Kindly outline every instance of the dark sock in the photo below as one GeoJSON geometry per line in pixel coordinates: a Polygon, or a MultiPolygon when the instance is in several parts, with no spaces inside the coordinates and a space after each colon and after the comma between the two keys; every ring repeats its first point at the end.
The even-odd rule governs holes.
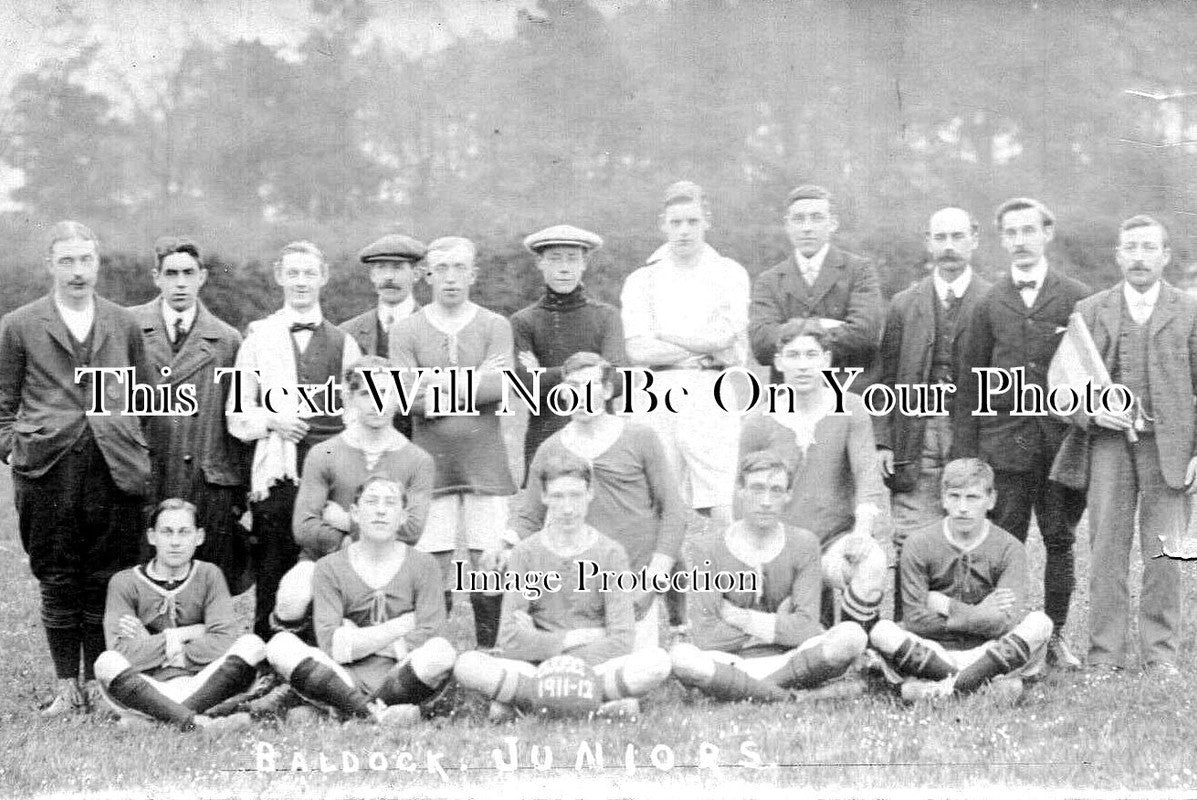
{"type": "Polygon", "coordinates": [[[955,666],[933,649],[909,637],[895,652],[889,661],[898,672],[904,675],[929,680],[941,680],[956,672],[955,666]]]}
{"type": "Polygon", "coordinates": [[[433,697],[439,689],[446,682],[448,677],[437,686],[430,686],[422,681],[416,674],[409,661],[396,665],[389,673],[385,681],[378,691],[376,697],[388,705],[403,704],[420,704],[433,697]]]}
{"type": "Polygon", "coordinates": [[[289,679],[290,684],[300,695],[322,703],[328,703],[343,712],[353,716],[366,717],[370,716],[368,697],[357,688],[348,686],[335,671],[312,658],[307,657],[296,666],[289,679]]]}
{"type": "Polygon", "coordinates": [[[851,662],[840,665],[834,663],[827,658],[821,645],[817,645],[799,651],[791,656],[783,667],[773,674],[769,676],[768,680],[784,688],[801,689],[814,688],[833,678],[838,677],[846,671],[851,662]]]}
{"type": "Polygon", "coordinates": [[[94,664],[101,654],[107,649],[104,634],[102,623],[92,623],[84,622],[81,629],[84,664],[84,679],[89,680],[94,679],[94,664]]]}
{"type": "Polygon", "coordinates": [[[736,701],[773,702],[791,699],[790,693],[775,683],[754,678],[743,671],[729,664],[716,663],[714,674],[706,684],[700,687],[709,695],[719,700],[736,701]]]}
{"type": "Polygon", "coordinates": [[[130,668],[124,670],[111,680],[105,690],[115,700],[127,708],[147,714],[156,719],[178,725],[185,729],[193,727],[195,711],[172,700],[163,694],[141,674],[130,668]]]}
{"type": "Polygon", "coordinates": [[[1004,636],[987,647],[984,655],[972,664],[959,672],[954,683],[954,693],[959,694],[967,694],[975,691],[994,677],[1008,673],[1025,665],[1030,659],[1030,647],[1021,637],[1011,633],[1004,636]]]}
{"type": "Polygon", "coordinates": [[[228,657],[217,669],[183,704],[197,713],[202,713],[226,699],[248,688],[255,678],[256,669],[238,656],[234,655],[228,657]]]}
{"type": "Polygon", "coordinates": [[[54,665],[56,674],[59,679],[77,678],[79,674],[81,643],[81,635],[78,627],[61,628],[48,626],[45,630],[51,657],[54,665]]]}
{"type": "Polygon", "coordinates": [[[489,649],[495,646],[497,639],[502,599],[501,595],[486,595],[479,593],[471,593],[470,600],[474,615],[474,624],[476,635],[476,645],[478,649],[489,649]]]}

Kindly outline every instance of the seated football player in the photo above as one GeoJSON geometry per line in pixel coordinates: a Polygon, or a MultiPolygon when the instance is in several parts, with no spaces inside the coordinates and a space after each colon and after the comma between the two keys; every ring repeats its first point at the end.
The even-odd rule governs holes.
{"type": "Polygon", "coordinates": [[[670,673],[669,656],[658,646],[633,651],[633,594],[613,587],[604,592],[601,580],[582,580],[581,570],[621,573],[628,571],[628,561],[624,548],[585,522],[593,496],[592,471],[586,460],[564,450],[540,461],[540,472],[530,478],[540,482],[541,498],[546,510],[543,529],[516,544],[507,563],[507,578],[526,580],[538,574],[557,572],[561,577],[559,591],[545,591],[531,600],[528,592],[512,589],[503,593],[497,655],[474,651],[462,653],[453,672],[459,684],[480,692],[492,700],[491,719],[504,719],[516,710],[552,709],[555,700],[567,705],[587,698],[570,697],[571,692],[544,691],[549,685],[579,685],[595,691],[599,714],[634,715],[638,710],[638,699],[663,682],[670,673]],[[537,665],[545,661],[547,672],[562,654],[576,658],[594,671],[597,687],[586,680],[574,682],[541,672],[539,683],[537,665]]]}
{"type": "Polygon", "coordinates": [[[789,527],[780,520],[791,491],[792,474],[785,460],[770,451],[751,452],[741,460],[737,489],[742,518],[731,525],[721,538],[699,545],[694,562],[713,572],[737,576],[732,591],[692,591],[688,603],[692,643],[678,643],[670,652],[674,675],[684,684],[698,688],[718,699],[768,702],[794,698],[794,690],[812,689],[844,674],[867,645],[867,634],[857,622],[844,621],[826,630],[820,625],[820,599],[823,581],[818,538],[808,531],[789,527]]]}
{"type": "Polygon", "coordinates": [[[249,687],[265,654],[265,644],[253,633],[237,637],[237,621],[225,580],[218,566],[192,558],[205,533],[196,526],[196,507],[181,499],[165,499],[154,509],[147,537],[156,554],[146,563],[115,573],[108,586],[104,623],[107,648],[95,661],[95,672],[104,698],[125,723],[148,719],[169,722],[185,729],[199,727],[217,730],[241,728],[250,721],[245,713],[216,718],[203,715],[207,710],[249,687]]]}
{"type": "Polygon", "coordinates": [[[360,486],[371,476],[384,476],[405,486],[406,513],[397,538],[407,544],[414,544],[421,535],[429,507],[434,467],[430,454],[414,444],[393,426],[398,399],[389,373],[387,360],[369,355],[351,364],[343,377],[346,430],[311,449],[306,456],[293,514],[293,534],[301,549],[299,561],[281,578],[271,621],[275,629],[292,631],[310,644],[316,644],[311,629],[312,580],[317,560],[347,545],[352,535],[352,521],[347,510],[360,486]],[[362,373],[370,370],[384,407],[380,410],[362,373]]]}
{"type": "MultiPolygon", "coordinates": [[[[649,576],[668,573],[678,557],[685,526],[685,509],[677,482],[656,431],[607,412],[606,405],[615,394],[615,369],[596,353],[580,352],[567,358],[561,368],[561,382],[570,386],[584,399],[588,391],[594,402],[589,409],[581,403],[561,430],[548,437],[535,453],[528,474],[536,475],[545,459],[567,452],[583,457],[591,462],[594,500],[589,506],[587,522],[625,548],[632,571],[646,568],[649,576]]],[[[660,604],[657,593],[643,590],[633,594],[634,609],[639,618],[635,624],[634,649],[659,646],[660,604]]],[[[512,518],[512,531],[522,538],[542,528],[545,512],[539,481],[529,481],[521,512],[512,518]]]]}
{"type": "Polygon", "coordinates": [[[793,484],[781,516],[785,525],[813,532],[819,542],[823,560],[824,593],[821,620],[826,626],[843,619],[858,622],[867,630],[878,617],[888,573],[886,552],[874,538],[878,521],[888,507],[888,498],[877,467],[872,422],[859,395],[844,393],[843,414],[836,413],[837,395],[822,375],[832,364],[830,333],[816,320],[790,320],[779,329],[775,365],[786,381],[779,391],[778,411],[745,418],[739,453],[771,450],[792,465],[793,484]]]}
{"type": "Polygon", "coordinates": [[[1005,676],[1003,689],[1015,696],[1022,690],[1022,678],[1037,676],[1042,670],[1053,623],[1042,611],[1025,612],[1028,572],[1025,548],[1015,537],[986,519],[996,500],[993,468],[976,458],[957,459],[946,464],[941,481],[941,499],[947,515],[943,520],[911,532],[903,547],[900,566],[903,616],[901,625],[883,619],[871,629],[870,642],[886,661],[891,681],[902,680],[901,693],[906,700],[972,693],[993,679],[1005,676]]]}
{"type": "Polygon", "coordinates": [[[386,477],[372,476],[363,483],[349,512],[360,538],[318,561],[313,579],[313,619],[318,648],[309,645],[287,630],[272,637],[266,648],[270,665],[307,701],[340,714],[399,725],[413,724],[422,716],[419,705],[435,696],[450,676],[456,656],[454,648],[438,635],[446,623],[439,569],[433,557],[399,540],[405,517],[403,485],[386,477]]]}

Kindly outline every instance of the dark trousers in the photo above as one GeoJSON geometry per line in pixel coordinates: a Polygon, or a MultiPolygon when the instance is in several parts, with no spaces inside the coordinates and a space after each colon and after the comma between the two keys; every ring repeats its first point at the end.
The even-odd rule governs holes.
{"type": "Polygon", "coordinates": [[[86,678],[92,677],[94,661],[105,648],[102,624],[109,579],[118,571],[137,563],[144,527],[144,499],[121,491],[112,480],[106,461],[87,430],[47,473],[35,479],[13,473],[14,497],[22,546],[29,557],[31,570],[39,582],[42,602],[41,615],[58,678],[78,678],[81,654],[86,678]]]}
{"type": "Polygon", "coordinates": [[[272,634],[269,618],[274,609],[278,586],[283,575],[297,562],[300,551],[292,532],[292,518],[298,487],[294,481],[289,480],[274,484],[266,499],[251,504],[252,516],[251,546],[253,567],[256,586],[254,632],[266,641],[272,634]]]}
{"type": "Polygon", "coordinates": [[[1044,612],[1052,620],[1057,632],[1061,632],[1065,625],[1074,586],[1074,561],[1073,548],[1076,526],[1085,509],[1085,492],[1071,489],[1048,479],[1052,457],[1046,453],[1031,463],[1032,470],[1021,472],[995,471],[997,496],[995,507],[990,514],[991,520],[1022,542],[1026,541],[1032,511],[1034,511],[1046,552],[1044,575],[1044,612]]]}

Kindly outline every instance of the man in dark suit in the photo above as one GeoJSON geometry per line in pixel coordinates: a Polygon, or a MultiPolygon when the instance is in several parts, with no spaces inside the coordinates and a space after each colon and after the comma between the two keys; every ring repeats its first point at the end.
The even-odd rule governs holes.
{"type": "Polygon", "coordinates": [[[1091,538],[1089,640],[1088,662],[1098,671],[1112,673],[1125,667],[1129,611],[1128,582],[1129,556],[1135,534],[1136,509],[1143,566],[1138,629],[1142,647],[1141,662],[1147,671],[1175,677],[1180,634],[1181,600],[1179,566],[1167,549],[1182,537],[1188,524],[1189,502],[1197,476],[1197,415],[1193,406],[1197,391],[1197,300],[1160,279],[1171,256],[1165,227],[1151,217],[1137,216],[1122,222],[1116,256],[1125,281],[1076,305],[1113,380],[1129,388],[1137,400],[1131,412],[1118,414],[1100,410],[1093,417],[1073,416],[1078,425],[1068,436],[1090,438],[1089,525],[1091,538]]]}
{"type": "Polygon", "coordinates": [[[130,309],[141,324],[147,358],[155,380],[176,388],[187,383],[194,387],[196,410],[191,416],[152,416],[146,423],[153,467],[152,503],[171,498],[190,500],[198,510],[197,526],[205,531],[204,541],[195,557],[218,565],[234,595],[249,588],[244,576],[247,565],[247,536],[237,520],[247,508],[240,442],[226,432],[225,407],[230,381],[215,381],[215,369],[233,367],[242,338],[235,329],[214,316],[197,297],[209,274],[201,262],[199,246],[189,237],[167,236],[156,241],[153,279],[162,294],[150,302],[130,309]]]}
{"type": "MultiPolygon", "coordinates": [[[[956,384],[960,378],[957,345],[975,305],[992,284],[974,274],[970,261],[978,243],[978,226],[967,211],[949,207],[936,212],[930,219],[925,241],[933,273],[896,295],[891,302],[880,352],[881,382],[892,388],[899,384],[956,384]]],[[[903,541],[909,532],[943,518],[940,481],[951,447],[951,418],[947,416],[916,416],[895,408],[889,415],[873,417],[880,467],[893,493],[894,542],[899,558],[903,541]]],[[[895,601],[895,619],[900,619],[901,603],[895,601]]],[[[951,414],[953,395],[947,395],[951,414]]]]}
{"type": "Polygon", "coordinates": [[[1069,669],[1080,669],[1080,662],[1067,648],[1063,636],[1074,583],[1073,547],[1076,525],[1084,509],[1084,493],[1047,479],[1054,459],[1064,438],[1068,424],[1044,415],[1013,416],[1017,393],[1012,389],[990,398],[994,416],[978,416],[979,368],[1024,369],[1025,385],[1046,388],[1047,370],[1076,303],[1091,293],[1085,285],[1049,267],[1043,253],[1054,235],[1054,216],[1040,201],[1026,198],[1013,198],[998,206],[996,220],[1002,246],[1011,255],[1012,267],[979,301],[962,344],[956,414],[953,419],[953,457],[981,457],[995,469],[998,497],[990,518],[1021,541],[1026,541],[1032,509],[1045,545],[1044,610],[1055,626],[1048,652],[1048,662],[1069,669]]]}
{"type": "MultiPolygon", "coordinates": [[[[338,326],[355,339],[364,355],[377,355],[387,359],[389,346],[389,332],[395,323],[410,316],[419,306],[411,292],[415,279],[414,266],[423,259],[426,252],[426,245],[415,239],[401,234],[388,234],[368,245],[359,252],[359,261],[370,268],[370,278],[378,297],[377,306],[354,317],[338,326]]],[[[412,433],[412,424],[409,416],[397,413],[394,419],[396,428],[410,440],[412,433]]]]}
{"type": "Polygon", "coordinates": [[[149,449],[136,416],[125,416],[125,388],[113,377],[75,376],[79,368],[134,368],[141,383],[154,382],[145,362],[141,329],[130,312],[94,294],[100,263],[96,235],[81,223],[66,221],[53,227],[47,264],[54,283],[51,293],[6,315],[0,323],[0,457],[11,465],[20,538],[41,589],[43,623],[58,680],[57,695],[42,714],[54,716],[86,709],[100,698],[94,682],[94,660],[106,649],[102,624],[108,580],[115,572],[137,561],[150,468],[149,449]],[[107,415],[88,415],[96,395],[104,397],[107,415]],[[79,684],[81,658],[86,685],[79,684]]]}
{"type": "MultiPolygon", "coordinates": [[[[831,331],[832,367],[860,367],[866,371],[853,385],[858,392],[875,376],[875,362],[885,316],[885,310],[875,269],[868,260],[839,249],[829,241],[839,225],[831,206],[830,192],[820,186],[804,185],[791,190],[786,201],[785,230],[794,248],[793,255],[760,275],[753,284],[750,311],[749,334],[754,355],[760,364],[772,364],[777,350],[777,332],[782,325],[794,319],[817,318],[831,331]]],[[[771,381],[780,384],[784,380],[775,367],[771,367],[771,381]]]]}

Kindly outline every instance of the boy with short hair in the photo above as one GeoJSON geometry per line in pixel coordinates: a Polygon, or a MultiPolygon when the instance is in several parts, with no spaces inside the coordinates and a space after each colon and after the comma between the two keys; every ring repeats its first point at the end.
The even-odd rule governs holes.
{"type": "Polygon", "coordinates": [[[218,719],[208,718],[203,712],[249,687],[265,654],[265,644],[254,634],[238,636],[236,619],[224,577],[217,566],[193,558],[196,549],[204,540],[204,531],[196,526],[196,506],[174,497],[161,502],[154,511],[147,536],[156,553],[149,562],[119,572],[110,580],[104,619],[108,649],[95,660],[95,672],[104,697],[124,721],[148,718],[173,723],[187,730],[197,726],[215,730],[232,729],[248,723],[248,716],[240,714],[218,719]]]}
{"type": "Polygon", "coordinates": [[[754,573],[755,591],[698,592],[689,603],[692,643],[677,643],[670,652],[675,676],[682,682],[721,700],[779,701],[794,698],[793,690],[811,689],[844,674],[867,645],[867,634],[857,622],[845,621],[826,630],[820,625],[821,561],[818,538],[809,531],[792,528],[780,520],[790,496],[792,473],[784,460],[767,450],[748,454],[742,459],[737,482],[742,518],[730,526],[722,536],[699,549],[694,562],[711,571],[739,575],[754,573]]]}
{"type": "Polygon", "coordinates": [[[659,646],[633,651],[633,595],[621,590],[602,591],[599,579],[582,586],[577,562],[591,562],[600,571],[627,572],[628,562],[624,548],[586,523],[587,514],[594,497],[591,465],[575,454],[564,452],[543,461],[540,472],[531,478],[540,482],[546,515],[543,529],[514,546],[506,570],[521,577],[555,571],[561,575],[560,591],[547,591],[533,601],[516,589],[504,593],[498,641],[501,657],[475,651],[462,654],[454,671],[458,683],[485,694],[494,702],[490,716],[496,720],[511,714],[510,706],[526,709],[535,701],[537,665],[560,655],[574,656],[594,669],[605,706],[600,713],[635,714],[639,707],[635,700],[663,682],[671,671],[668,655],[659,646]]]}
{"type": "Polygon", "coordinates": [[[350,717],[359,717],[399,725],[411,725],[420,718],[419,704],[432,698],[448,680],[456,658],[454,647],[438,635],[446,623],[439,571],[434,558],[399,539],[405,516],[403,485],[378,474],[364,481],[349,513],[360,534],[358,540],[318,561],[313,579],[313,619],[318,647],[311,647],[290,632],[277,633],[267,645],[267,656],[271,664],[300,696],[350,717]]]}
{"type": "Polygon", "coordinates": [[[993,468],[977,458],[951,460],[945,467],[942,480],[942,500],[946,513],[945,519],[912,532],[904,544],[900,563],[903,612],[902,626],[883,619],[870,632],[870,642],[897,675],[886,675],[901,682],[903,699],[969,694],[996,677],[1008,676],[1014,695],[1021,691],[1021,677],[1037,676],[1042,669],[1053,624],[1043,612],[1024,613],[1028,575],[1025,549],[1019,541],[985,517],[996,501],[993,468]]]}

